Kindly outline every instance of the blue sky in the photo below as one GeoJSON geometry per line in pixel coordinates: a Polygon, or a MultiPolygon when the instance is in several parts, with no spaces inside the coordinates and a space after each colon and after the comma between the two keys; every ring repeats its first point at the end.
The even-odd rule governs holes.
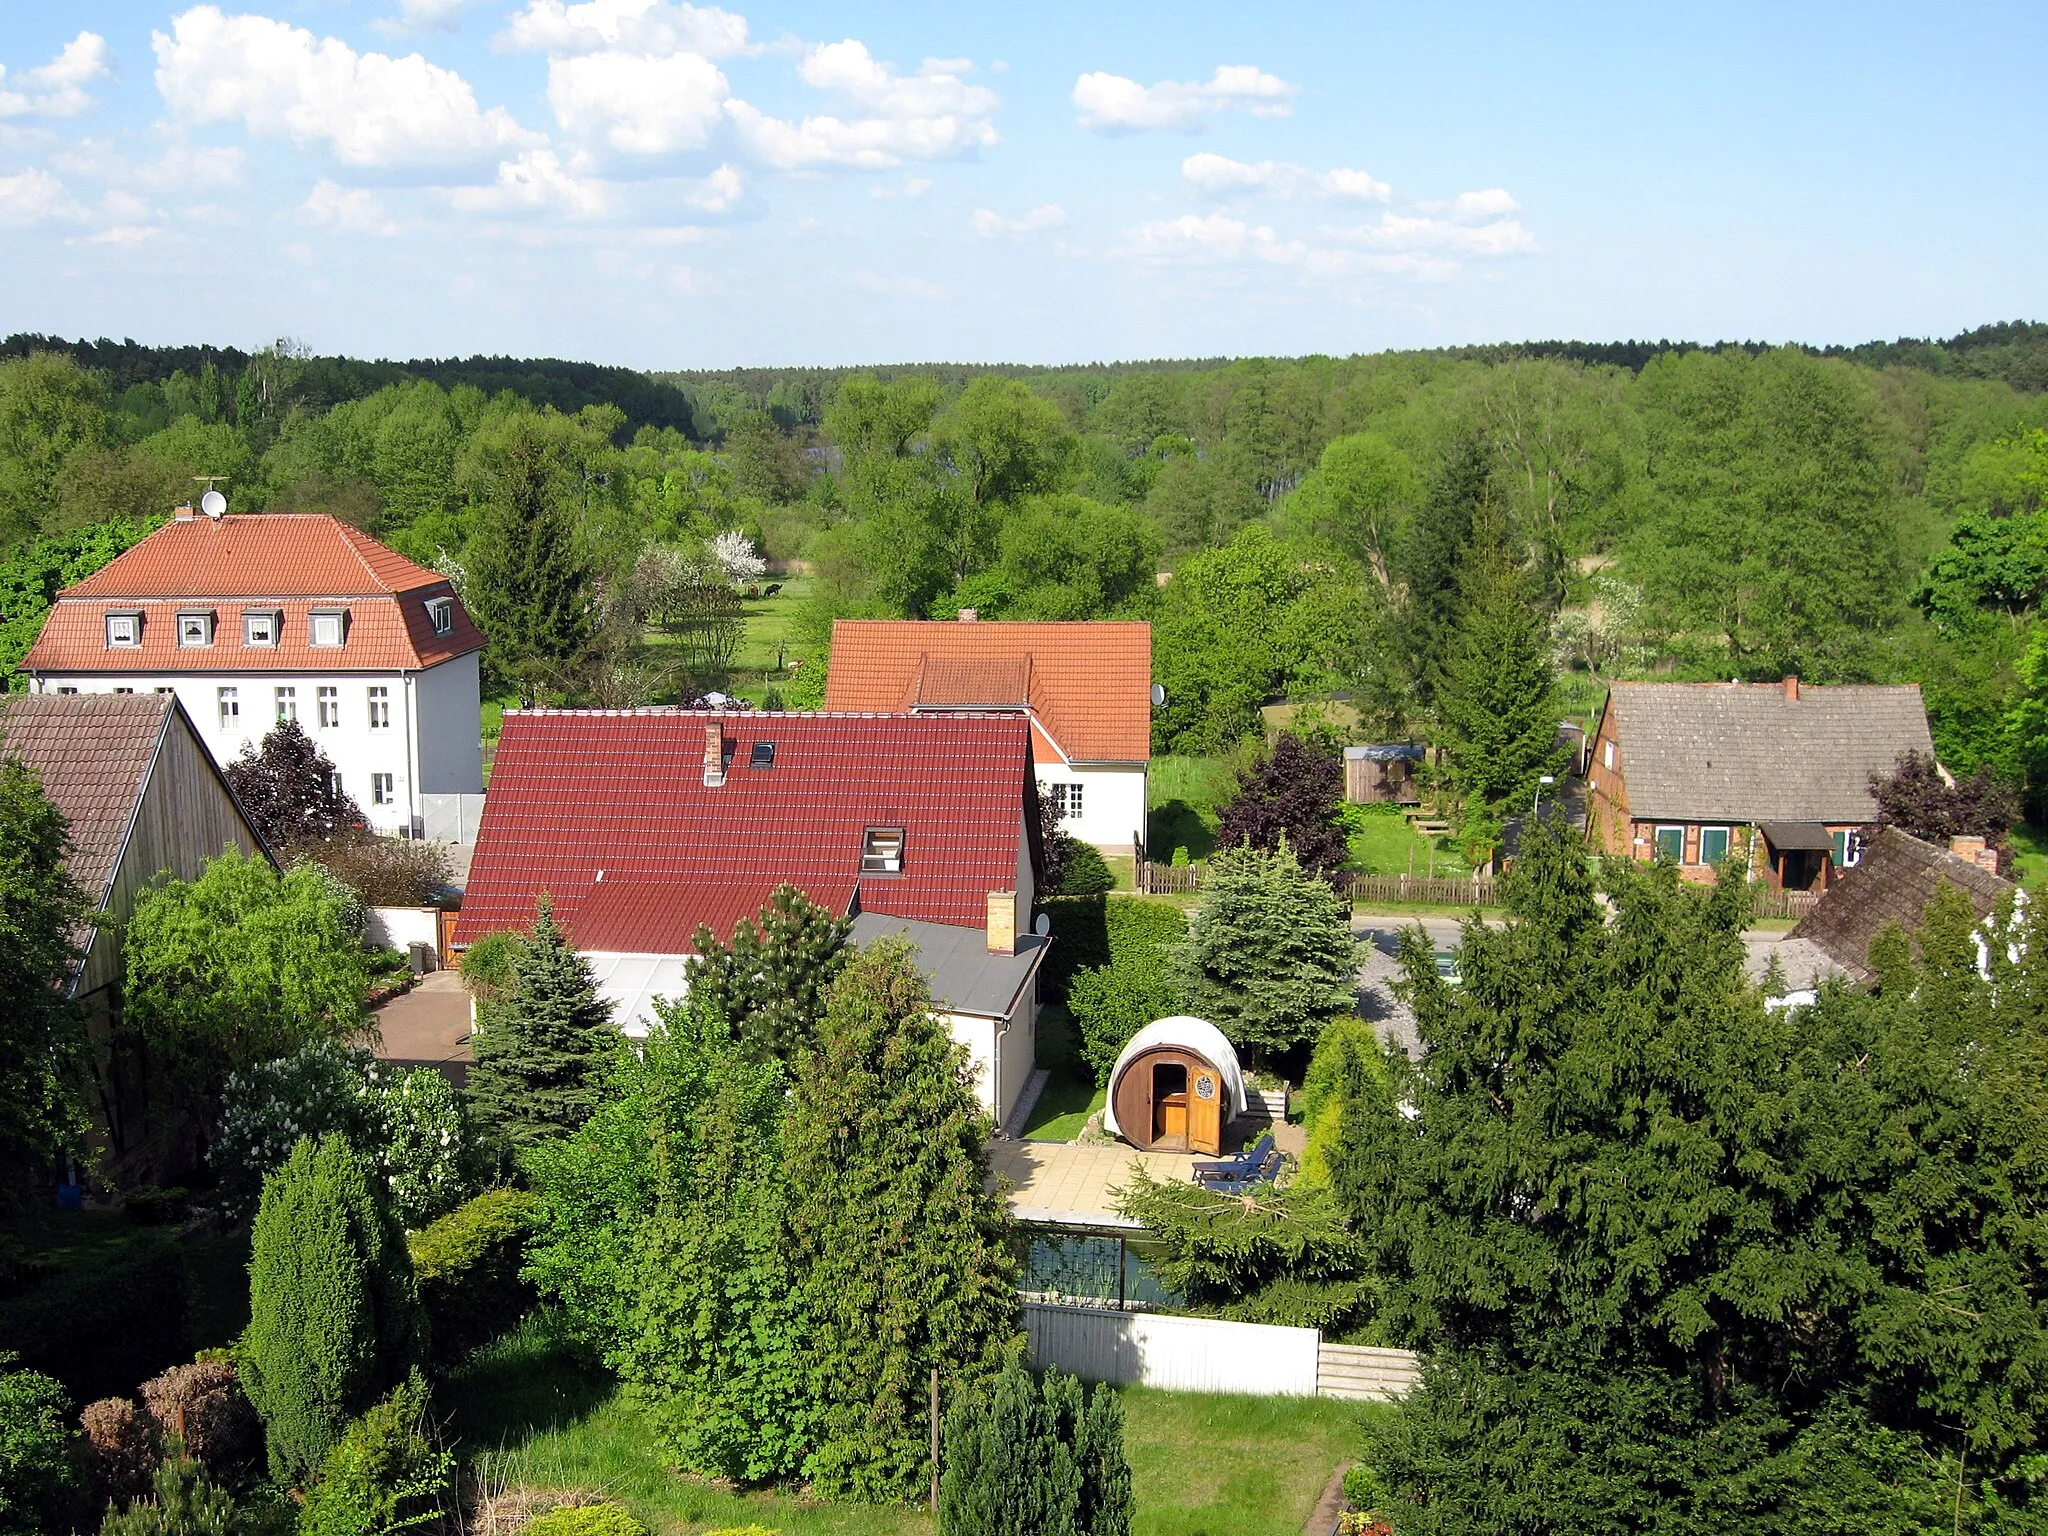
{"type": "Polygon", "coordinates": [[[1948,332],[1993,319],[2048,318],[2048,6],[1493,6],[768,3],[696,8],[679,0],[265,0],[248,8],[145,0],[15,0],[0,15],[0,329],[255,345],[280,334],[350,355],[547,354],[650,367],[1329,353],[1521,338],[1732,337],[1829,342],[1948,332]]]}

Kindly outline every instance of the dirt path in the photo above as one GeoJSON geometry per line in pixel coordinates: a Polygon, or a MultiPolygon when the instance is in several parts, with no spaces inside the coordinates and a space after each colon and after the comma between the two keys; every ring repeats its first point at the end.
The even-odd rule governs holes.
{"type": "Polygon", "coordinates": [[[1303,1536],[1332,1536],[1343,1507],[1343,1479],[1355,1462],[1343,1462],[1336,1468],[1326,1485],[1319,1500],[1303,1528],[1303,1536]]]}

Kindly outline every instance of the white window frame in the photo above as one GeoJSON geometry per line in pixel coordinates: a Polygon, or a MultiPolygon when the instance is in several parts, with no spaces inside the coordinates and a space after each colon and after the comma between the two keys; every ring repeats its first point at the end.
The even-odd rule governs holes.
{"type": "Polygon", "coordinates": [[[217,703],[219,724],[222,730],[239,727],[239,696],[237,687],[224,685],[217,688],[217,703]]]}
{"type": "Polygon", "coordinates": [[[382,806],[396,804],[394,774],[387,772],[373,772],[371,776],[372,784],[372,801],[374,805],[382,806]]]}
{"type": "Polygon", "coordinates": [[[253,648],[276,648],[281,642],[282,616],[280,610],[270,609],[243,610],[243,646],[253,648]]]}
{"type": "Polygon", "coordinates": [[[369,728],[373,730],[388,730],[391,724],[389,687],[381,685],[372,685],[367,690],[367,699],[369,728]]]}
{"type": "Polygon", "coordinates": [[[280,722],[297,720],[298,716],[295,685],[279,685],[274,688],[275,717],[280,722]]]}
{"type": "Polygon", "coordinates": [[[309,645],[318,648],[340,648],[346,645],[348,610],[336,608],[320,608],[311,610],[308,617],[308,631],[309,645]],[[323,625],[328,625],[333,638],[325,640],[321,638],[323,625]]]}
{"type": "Polygon", "coordinates": [[[211,648],[215,642],[216,616],[211,610],[180,610],[177,615],[177,635],[179,648],[211,648]],[[189,638],[188,624],[196,624],[203,638],[189,638]]]}
{"type": "Polygon", "coordinates": [[[118,610],[108,612],[105,616],[106,644],[108,648],[134,649],[141,647],[144,616],[139,610],[118,610]],[[124,626],[128,638],[117,638],[116,625],[124,626]]]}
{"type": "Polygon", "coordinates": [[[426,600],[425,608],[435,635],[446,636],[452,632],[453,622],[453,598],[438,597],[426,600]]]}
{"type": "Polygon", "coordinates": [[[1710,825],[1700,827],[1697,863],[1703,866],[1717,864],[1727,857],[1733,846],[1733,826],[1710,825]],[[1706,841],[1709,833],[1719,833],[1723,839],[1721,859],[1709,859],[1706,855],[1706,841]]]}
{"type": "Polygon", "coordinates": [[[1665,833],[1674,832],[1678,834],[1678,852],[1674,861],[1683,863],[1686,843],[1686,828],[1684,824],[1658,824],[1653,827],[1651,843],[1657,857],[1665,857],[1662,840],[1665,833]]]}
{"type": "Polygon", "coordinates": [[[1615,767],[1616,754],[1614,741],[1610,739],[1602,743],[1603,750],[1602,759],[1604,768],[1609,771],[1613,771],[1615,767]]]}
{"type": "Polygon", "coordinates": [[[1859,863],[1863,849],[1859,832],[1851,827],[1831,834],[1830,857],[1837,870],[1846,870],[1854,867],[1859,863]]]}
{"type": "Polygon", "coordinates": [[[869,826],[864,831],[860,870],[863,875],[886,876],[900,875],[903,867],[905,829],[900,826],[869,826]]]}
{"type": "Polygon", "coordinates": [[[321,729],[338,728],[340,721],[339,686],[317,686],[316,690],[317,726],[321,729]]]}

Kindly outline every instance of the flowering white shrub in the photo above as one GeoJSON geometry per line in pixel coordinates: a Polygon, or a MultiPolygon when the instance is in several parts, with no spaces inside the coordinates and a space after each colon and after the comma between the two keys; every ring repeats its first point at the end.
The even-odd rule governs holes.
{"type": "Polygon", "coordinates": [[[737,529],[730,529],[716,535],[709,543],[708,551],[730,581],[736,585],[757,581],[766,572],[766,561],[755,552],[752,542],[745,533],[737,529]]]}
{"type": "Polygon", "coordinates": [[[338,1134],[381,1172],[403,1225],[416,1230],[459,1204],[471,1192],[476,1148],[459,1098],[445,1078],[431,1068],[403,1068],[380,1062],[368,1050],[322,1041],[228,1077],[221,1124],[211,1154],[224,1213],[237,1220],[253,1217],[266,1175],[284,1164],[298,1138],[338,1134]]]}

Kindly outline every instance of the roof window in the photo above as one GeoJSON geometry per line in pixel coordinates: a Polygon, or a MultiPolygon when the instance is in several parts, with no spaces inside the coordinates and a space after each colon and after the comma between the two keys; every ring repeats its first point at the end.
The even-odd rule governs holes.
{"type": "Polygon", "coordinates": [[[312,610],[309,619],[310,629],[309,640],[313,647],[342,647],[345,643],[347,624],[347,610],[338,608],[312,610]]]}
{"type": "Polygon", "coordinates": [[[273,648],[278,645],[281,632],[281,613],[275,609],[245,609],[242,614],[244,645],[250,647],[262,647],[273,648]]]}
{"type": "Polygon", "coordinates": [[[178,643],[180,647],[211,647],[214,642],[215,614],[210,610],[179,611],[177,618],[178,631],[178,643]]]}
{"type": "Polygon", "coordinates": [[[860,870],[864,874],[901,874],[903,862],[904,829],[900,827],[869,827],[865,833],[860,870]]]}
{"type": "Polygon", "coordinates": [[[433,631],[437,636],[445,636],[451,633],[453,625],[453,599],[448,597],[439,597],[426,600],[425,609],[432,625],[433,631]]]}
{"type": "Polygon", "coordinates": [[[143,621],[143,614],[138,611],[114,611],[105,615],[106,645],[111,648],[134,648],[140,646],[143,621]]]}
{"type": "Polygon", "coordinates": [[[776,744],[772,741],[755,741],[750,750],[749,767],[753,769],[772,769],[775,757],[776,744]]]}

